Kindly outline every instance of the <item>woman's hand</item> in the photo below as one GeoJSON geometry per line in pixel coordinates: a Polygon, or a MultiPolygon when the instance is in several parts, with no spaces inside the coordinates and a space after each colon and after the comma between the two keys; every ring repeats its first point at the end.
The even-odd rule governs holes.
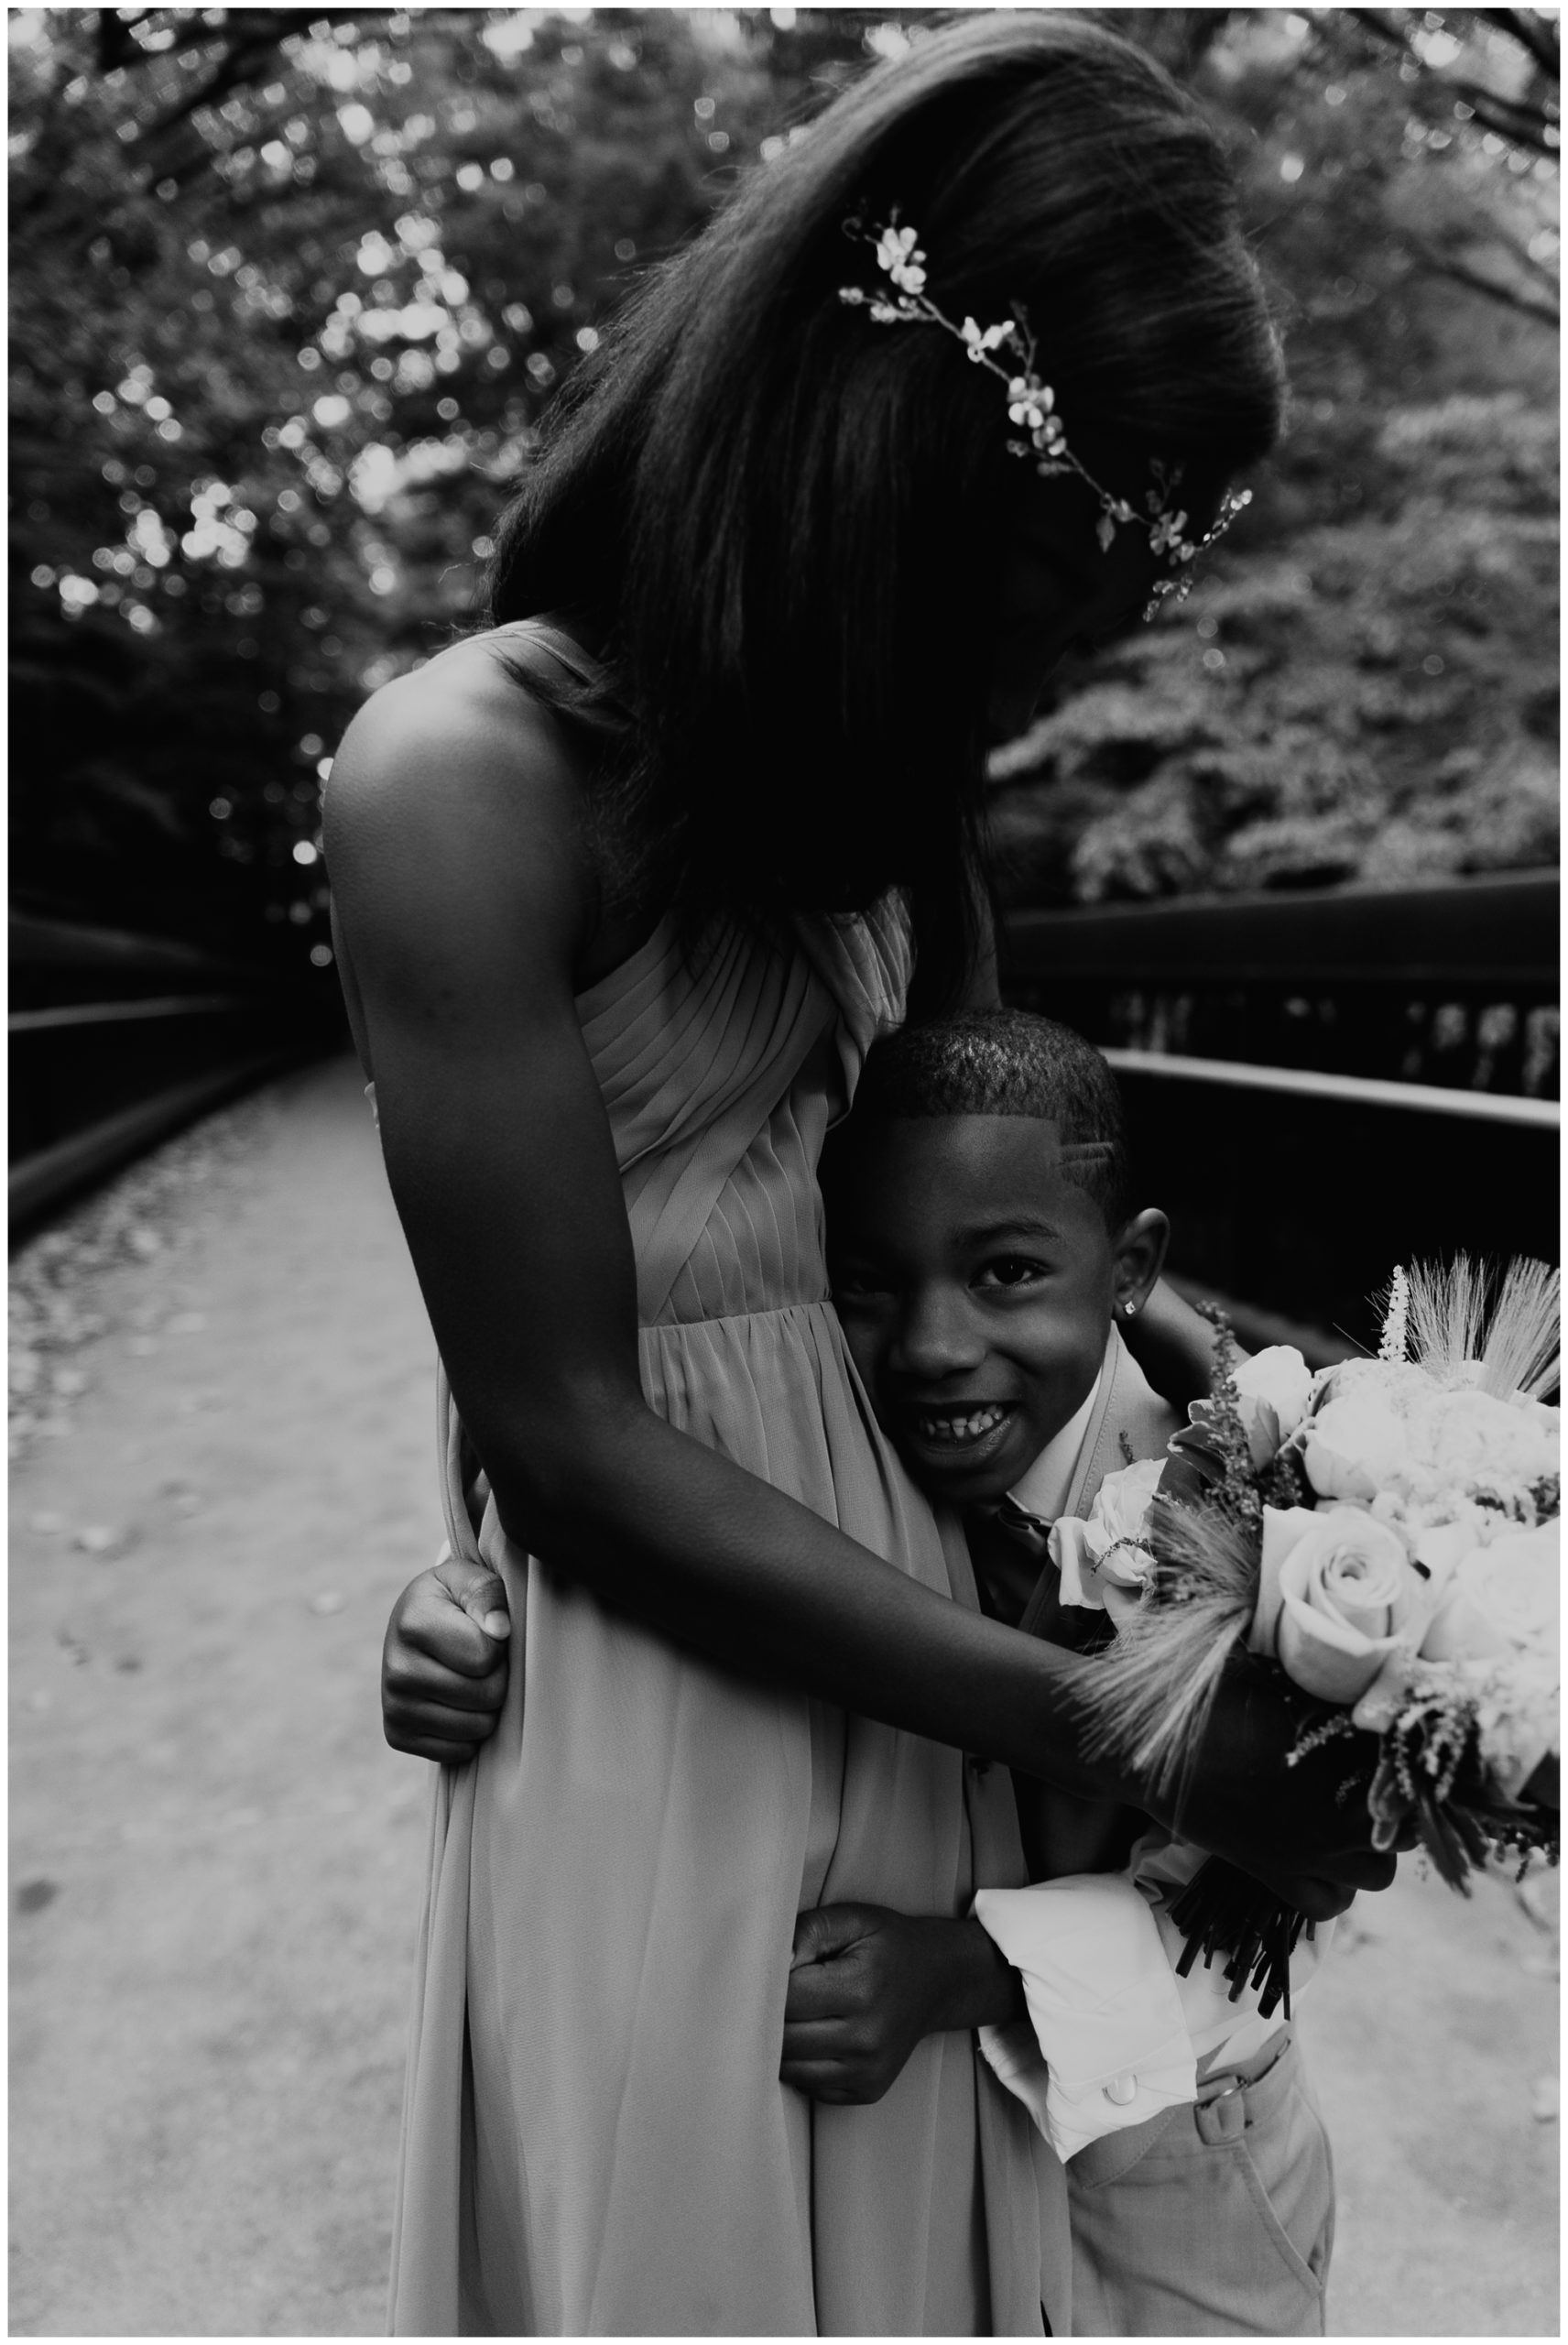
{"type": "Polygon", "coordinates": [[[923,2035],[1009,2020],[1024,2012],[1021,1982],[977,1922],[907,1916],[868,1904],[839,1904],[802,1913],[797,1923],[786,2007],[780,2080],[812,2099],[839,2103],[868,2103],[883,2098],[923,2035]]]}
{"type": "Polygon", "coordinates": [[[1352,1892],[1386,1889],[1395,1876],[1395,1856],[1373,1851],[1367,1794],[1378,1758],[1377,1738],[1361,1731],[1336,1738],[1290,1761],[1301,1734],[1301,1705],[1283,1691],[1278,1674],[1241,1654],[1226,1666],[1207,1726],[1186,1779],[1174,1796],[1146,1788],[1141,1803],[1157,1819],[1254,1876],[1316,1921],[1331,1918],[1345,1909],[1352,1892]]]}
{"type": "Polygon", "coordinates": [[[385,1737],[393,1749],[450,1764],[464,1763],[494,1732],[504,1700],[508,1676],[510,1620],[504,1584],[489,1568],[456,1557],[416,1576],[397,1599],[388,1623],[383,1652],[382,1704],[385,1737]]]}

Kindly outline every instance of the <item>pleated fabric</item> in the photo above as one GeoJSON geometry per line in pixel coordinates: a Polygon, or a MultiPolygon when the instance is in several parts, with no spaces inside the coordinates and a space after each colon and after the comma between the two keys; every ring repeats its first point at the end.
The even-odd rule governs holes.
{"type": "MultiPolygon", "coordinates": [[[[1062,2169],[964,2034],[927,2038],[883,2101],[862,2109],[809,2103],[778,2081],[791,1929],[803,1907],[852,1899],[918,1914],[963,1914],[976,1887],[1024,1881],[1008,1777],[938,1745],[709,1668],[620,1620],[508,1543],[491,1504],[476,1548],[506,1577],[516,1628],[507,1701],[495,1736],[466,1768],[439,1771],[419,1960],[394,2251],[392,2330],[411,2335],[1040,2335],[1042,2294],[1062,2334],[1070,2260],[1062,2169]]],[[[654,1409],[942,1593],[975,1600],[961,1533],[939,1522],[877,1432],[826,1294],[815,1164],[830,1118],[845,1107],[869,1042],[901,1015],[910,950],[902,912],[887,906],[862,920],[802,922],[788,949],[728,931],[688,954],[670,922],[578,1005],[617,1147],[638,1271],[642,1383],[654,1409]]],[[[460,1427],[446,1419],[450,1532],[473,1548],[458,1474],[460,1427]]]]}

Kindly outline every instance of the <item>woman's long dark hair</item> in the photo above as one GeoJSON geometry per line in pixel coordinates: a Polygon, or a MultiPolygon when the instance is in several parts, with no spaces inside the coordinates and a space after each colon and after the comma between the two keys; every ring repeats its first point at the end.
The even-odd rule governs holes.
{"type": "Polygon", "coordinates": [[[880,225],[897,208],[930,256],[928,290],[948,316],[994,322],[1024,307],[1066,429],[1227,475],[1267,452],[1279,426],[1279,356],[1219,144],[1196,107],[1143,51],[1091,22],[1066,15],[1021,13],[960,20],[869,71],[775,160],[756,169],[702,234],[646,281],[554,405],[527,484],[502,522],[488,589],[490,624],[550,612],[576,614],[606,648],[609,687],[632,714],[618,752],[604,758],[594,812],[615,895],[674,902],[689,912],[862,910],[892,885],[909,891],[928,1003],[953,983],[973,940],[976,888],[974,827],[982,779],[995,588],[1010,488],[1020,483],[997,384],[937,330],[879,328],[836,298],[840,285],[877,280],[872,255],[843,234],[852,214],[880,225]]]}

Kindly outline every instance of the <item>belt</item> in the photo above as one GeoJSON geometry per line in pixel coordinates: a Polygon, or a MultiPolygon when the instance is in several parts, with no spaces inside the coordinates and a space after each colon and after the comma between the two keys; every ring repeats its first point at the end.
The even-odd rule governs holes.
{"type": "MultiPolygon", "coordinates": [[[[1194,2099],[1194,2120],[1200,2135],[1205,2142],[1215,2143],[1238,2137],[1261,2111],[1248,2109],[1248,2095],[1278,2069],[1293,2045],[1291,2030],[1288,2026],[1280,2029],[1245,2061],[1210,2074],[1199,2083],[1194,2099]]],[[[1288,2078],[1280,2076],[1277,2090],[1288,2084],[1288,2078]]]]}

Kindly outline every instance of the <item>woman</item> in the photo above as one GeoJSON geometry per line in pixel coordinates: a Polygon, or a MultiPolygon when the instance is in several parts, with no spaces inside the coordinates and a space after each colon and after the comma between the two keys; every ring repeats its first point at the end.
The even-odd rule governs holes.
{"type": "MultiPolygon", "coordinates": [[[[1070,17],[1011,16],[960,23],[866,76],[654,280],[572,382],[501,541],[488,632],[376,695],[335,763],[328,828],[345,981],[397,1197],[455,1399],[449,1454],[483,1460],[481,1552],[504,1576],[520,1644],[495,1739],[439,1790],[405,2133],[393,2306],[397,2329],[676,2333],[1035,2333],[1065,2271],[1060,2176],[958,2034],[929,2037],[879,2104],[809,2107],[776,2078],[791,1927],[800,1907],[851,1898],[913,1913],[963,1913],[975,1886],[1022,1880],[1007,1780],[965,1750],[1089,1788],[1050,1649],[977,1615],[966,1568],[877,1435],[825,1297],[814,1164],[874,1033],[906,1010],[985,991],[973,826],[986,738],[1016,730],[1063,648],[1123,623],[1195,545],[1230,476],[1270,444],[1280,402],[1277,354],[1215,143],[1188,102],[1131,46],[1070,17]]],[[[1229,1704],[1229,1764],[1197,1785],[1186,1826],[1229,1854],[1338,1878],[1371,1878],[1331,1801],[1281,1772],[1293,1814],[1252,1817],[1236,1793],[1237,1751],[1279,1751],[1280,1721],[1229,1704]]]]}

